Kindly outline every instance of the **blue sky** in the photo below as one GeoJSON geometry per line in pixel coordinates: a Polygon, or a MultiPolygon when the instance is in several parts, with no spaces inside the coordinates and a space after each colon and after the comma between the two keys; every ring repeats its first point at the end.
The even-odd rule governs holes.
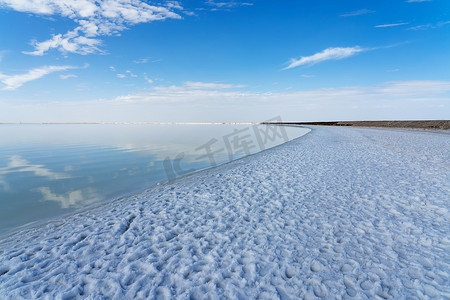
{"type": "Polygon", "coordinates": [[[261,121],[277,116],[294,121],[388,119],[449,119],[450,113],[450,0],[333,1],[329,0],[303,1],[241,1],[209,0],[205,1],[69,0],[0,0],[0,122],[177,122],[234,122],[261,121]]]}

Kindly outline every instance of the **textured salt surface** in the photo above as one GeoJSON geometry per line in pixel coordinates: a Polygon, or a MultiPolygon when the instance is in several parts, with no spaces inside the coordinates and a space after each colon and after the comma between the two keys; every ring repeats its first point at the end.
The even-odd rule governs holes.
{"type": "Polygon", "coordinates": [[[0,299],[68,299],[73,297],[94,299],[161,298],[199,299],[206,298],[258,299],[371,298],[402,298],[421,299],[450,297],[450,242],[449,238],[450,158],[450,134],[379,129],[314,127],[312,132],[292,142],[231,163],[182,178],[170,184],[161,185],[140,194],[96,208],[50,224],[13,235],[0,242],[0,299]]]}

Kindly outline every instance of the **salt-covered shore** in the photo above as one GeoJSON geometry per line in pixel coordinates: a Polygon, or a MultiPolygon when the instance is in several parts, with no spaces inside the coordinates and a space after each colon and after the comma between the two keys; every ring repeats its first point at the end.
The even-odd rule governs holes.
{"type": "Polygon", "coordinates": [[[399,298],[421,299],[450,297],[450,134],[446,132],[332,127],[313,127],[310,133],[294,141],[224,165],[181,178],[170,183],[157,186],[143,193],[109,203],[38,228],[18,233],[0,241],[0,299],[66,299],[70,298],[107,299],[157,298],[204,299],[228,298],[235,299],[312,299],[319,297],[336,299],[399,298]]]}

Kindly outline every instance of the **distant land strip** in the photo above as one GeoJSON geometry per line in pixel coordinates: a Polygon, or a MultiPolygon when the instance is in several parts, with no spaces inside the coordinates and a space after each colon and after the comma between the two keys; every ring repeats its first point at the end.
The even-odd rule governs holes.
{"type": "Polygon", "coordinates": [[[450,129],[450,120],[412,120],[410,121],[338,121],[316,122],[273,122],[267,123],[263,122],[262,124],[292,125],[311,125],[334,126],[342,126],[365,127],[375,127],[398,128],[406,128],[435,129],[446,130],[450,129]]]}
{"type": "Polygon", "coordinates": [[[384,121],[337,121],[303,122],[0,122],[0,125],[256,125],[260,124],[269,125],[310,125],[333,126],[373,127],[398,128],[436,129],[445,130],[450,129],[450,120],[422,120],[400,121],[384,121]]]}
{"type": "Polygon", "coordinates": [[[262,124],[261,122],[0,122],[0,125],[251,125],[262,124]]]}

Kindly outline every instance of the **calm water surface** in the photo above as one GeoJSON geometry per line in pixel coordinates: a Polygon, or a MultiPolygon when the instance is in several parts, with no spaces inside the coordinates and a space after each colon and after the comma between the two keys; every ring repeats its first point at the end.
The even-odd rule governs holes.
{"type": "Polygon", "coordinates": [[[309,131],[305,128],[295,127],[256,125],[0,125],[0,235],[7,234],[24,226],[40,222],[75,211],[90,205],[142,190],[156,184],[202,169],[216,165],[275,146],[303,135],[309,131]]]}

